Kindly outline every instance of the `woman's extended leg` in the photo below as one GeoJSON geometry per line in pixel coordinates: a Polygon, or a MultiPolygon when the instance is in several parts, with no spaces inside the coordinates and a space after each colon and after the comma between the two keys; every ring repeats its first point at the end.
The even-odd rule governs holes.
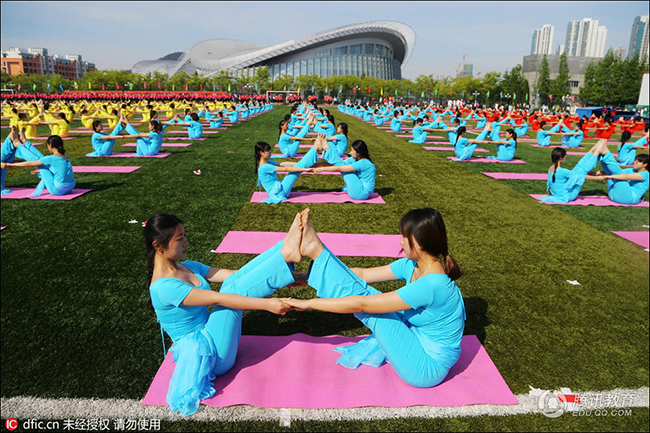
{"type": "MultiPolygon", "coordinates": [[[[449,370],[426,353],[416,334],[402,320],[397,313],[378,314],[358,313],[354,316],[371,330],[389,361],[397,373],[405,382],[417,387],[428,387],[435,386],[443,380],[449,370]]],[[[380,293],[358,277],[320,242],[309,220],[303,219],[303,238],[301,246],[301,253],[315,259],[308,278],[308,284],[317,290],[317,296],[329,298],[358,295],[367,296],[380,293]]]]}
{"type": "MultiPolygon", "coordinates": [[[[299,215],[297,215],[285,239],[254,259],[224,281],[220,292],[237,294],[252,297],[265,297],[270,295],[277,289],[285,286],[294,282],[293,273],[293,263],[300,261],[299,246],[301,238],[301,221],[299,215]]],[[[228,371],[234,364],[241,334],[242,311],[218,306],[214,306],[207,323],[204,328],[210,335],[216,348],[218,359],[211,372],[217,375],[221,375],[228,371]]]]}
{"type": "MultiPolygon", "coordinates": [[[[309,168],[313,166],[318,160],[318,153],[316,148],[312,147],[294,167],[305,168],[309,168]]],[[[287,173],[281,182],[282,188],[284,192],[286,197],[288,197],[292,189],[300,174],[301,173],[295,172],[287,173]]]]}

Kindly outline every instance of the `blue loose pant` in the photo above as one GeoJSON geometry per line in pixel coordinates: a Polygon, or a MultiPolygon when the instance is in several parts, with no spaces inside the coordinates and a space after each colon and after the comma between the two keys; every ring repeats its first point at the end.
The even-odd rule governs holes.
{"type": "MultiPolygon", "coordinates": [[[[448,373],[448,369],[435,359],[426,353],[417,335],[398,313],[373,314],[367,313],[358,313],[354,316],[372,331],[380,346],[390,363],[402,380],[413,386],[420,387],[431,387],[440,383],[448,373]]],[[[318,297],[325,298],[334,298],[358,295],[367,296],[381,293],[356,276],[352,271],[326,248],[315,260],[309,274],[308,285],[316,289],[318,297]]]]}
{"type": "MultiPolygon", "coordinates": [[[[7,163],[11,163],[17,158],[27,161],[31,161],[38,160],[44,156],[41,152],[32,145],[30,141],[28,141],[23,145],[14,145],[8,136],[3,143],[0,150],[1,156],[1,161],[7,163]]],[[[7,169],[1,169],[1,185],[2,193],[5,194],[10,192],[9,190],[5,190],[4,186],[7,173],[7,169]]]]}
{"type": "MultiPolygon", "coordinates": [[[[344,190],[346,191],[350,198],[357,200],[363,200],[367,199],[372,191],[368,191],[364,186],[360,179],[359,175],[355,172],[343,173],[341,173],[345,184],[344,190]]],[[[330,165],[341,166],[349,165],[346,161],[341,158],[334,146],[330,146],[328,150],[323,155],[323,157],[330,165]]]]}

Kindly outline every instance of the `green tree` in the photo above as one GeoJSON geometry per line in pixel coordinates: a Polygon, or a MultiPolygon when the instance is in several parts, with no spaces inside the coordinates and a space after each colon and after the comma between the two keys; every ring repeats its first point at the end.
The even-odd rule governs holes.
{"type": "Polygon", "coordinates": [[[596,103],[595,101],[601,98],[602,89],[599,88],[596,83],[596,74],[597,68],[596,64],[592,61],[586,68],[585,73],[584,86],[580,87],[580,92],[579,96],[582,101],[587,105],[592,105],[596,103]]]}
{"type": "Polygon", "coordinates": [[[268,67],[261,67],[257,69],[253,81],[257,86],[258,92],[262,93],[269,89],[271,81],[270,80],[270,75],[268,67]]]}
{"type": "MultiPolygon", "coordinates": [[[[544,55],[538,72],[538,77],[537,82],[535,88],[539,95],[539,103],[542,105],[547,105],[551,104],[551,100],[548,95],[552,95],[550,75],[550,68],[548,60],[546,55],[544,55]]],[[[553,95],[554,97],[557,95],[553,95]]]]}
{"type": "Polygon", "coordinates": [[[563,95],[567,95],[570,91],[569,84],[570,74],[566,52],[560,56],[559,63],[559,67],[558,76],[552,81],[551,86],[551,92],[554,96],[554,101],[559,100],[563,95]]]}

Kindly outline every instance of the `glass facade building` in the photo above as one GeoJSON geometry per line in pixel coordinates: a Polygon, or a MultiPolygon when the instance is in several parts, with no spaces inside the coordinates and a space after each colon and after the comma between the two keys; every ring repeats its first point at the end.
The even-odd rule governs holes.
{"type": "Polygon", "coordinates": [[[221,71],[226,71],[235,76],[254,76],[259,68],[268,67],[272,80],[284,76],[316,75],[323,78],[345,75],[366,76],[389,80],[402,78],[401,69],[409,59],[415,44],[415,33],[410,27],[402,23],[391,21],[374,21],[337,28],[269,47],[259,47],[243,41],[216,39],[199,42],[173,60],[162,59],[138,62],[132,69],[136,73],[162,72],[173,75],[182,71],[192,75],[196,72],[204,76],[216,75],[221,71]]]}

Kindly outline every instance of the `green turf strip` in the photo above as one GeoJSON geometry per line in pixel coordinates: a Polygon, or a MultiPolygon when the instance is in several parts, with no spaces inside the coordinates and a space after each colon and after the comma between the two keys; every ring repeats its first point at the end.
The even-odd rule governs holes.
{"type": "MultiPolygon", "coordinates": [[[[626,225],[647,220],[628,209],[590,207],[574,215],[564,207],[539,204],[511,183],[487,178],[476,171],[547,171],[550,160],[549,150],[519,147],[517,155],[530,163],[517,166],[457,163],[447,160],[449,153],[431,152],[334,110],[336,120],[350,123],[350,141],[365,139],[378,172],[376,190],[386,199],[386,205],[352,204],[312,204],[315,230],[325,232],[396,234],[399,218],[410,209],[426,206],[437,208],[444,216],[450,240],[450,251],[467,273],[458,281],[467,306],[466,334],[477,334],[514,393],[528,392],[528,384],[543,389],[598,390],[648,385],[648,254],[639,247],[602,230],[629,229],[626,225]],[[571,286],[566,280],[578,280],[583,286],[571,286]]],[[[272,205],[248,203],[255,188],[252,154],[255,140],[277,143],[277,123],[289,109],[282,108],[232,127],[188,148],[170,149],[172,155],[163,159],[91,159],[107,165],[143,165],[132,174],[78,174],[78,188],[95,188],[93,192],[69,202],[2,200],[2,224],[10,227],[2,232],[2,396],[29,395],[52,397],[142,398],[162,360],[159,328],[152,312],[145,309],[143,242],[139,225],[126,223],[133,218],[142,221],[157,211],[174,211],[185,221],[190,243],[189,259],[236,269],[250,259],[249,255],[211,254],[228,230],[286,231],[301,204],[272,205]],[[201,168],[201,177],[191,173],[201,168]]],[[[291,312],[281,319],[264,312],[247,312],[243,328],[244,334],[283,335],[295,333],[356,335],[369,332],[352,316],[313,312],[291,312]]],[[[301,176],[293,189],[299,191],[339,190],[343,184],[340,176],[301,176]]],[[[90,137],[65,142],[75,165],[86,165],[90,159],[77,157],[90,151],[90,137]]],[[[35,186],[37,178],[29,173],[10,176],[7,186],[35,186]]],[[[384,258],[343,258],[351,266],[376,266],[391,262],[384,258]]],[[[313,289],[279,289],[277,296],[313,297],[313,289]]],[[[500,426],[506,429],[544,428],[545,421],[500,426]]],[[[387,420],[348,428],[383,429],[387,420]]],[[[398,283],[377,284],[382,291],[398,288],[398,283]]],[[[546,185],[540,180],[539,188],[529,193],[542,193],[546,185]]],[[[465,429],[451,424],[442,429],[465,429]]],[[[322,429],[336,428],[327,422],[322,429]]]]}

